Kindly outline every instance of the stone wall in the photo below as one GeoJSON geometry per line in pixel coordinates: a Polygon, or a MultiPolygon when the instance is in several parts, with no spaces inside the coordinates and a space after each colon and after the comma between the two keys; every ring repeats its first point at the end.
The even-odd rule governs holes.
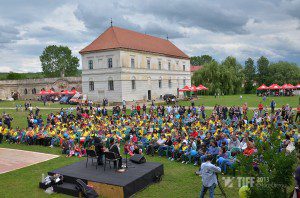
{"type": "Polygon", "coordinates": [[[36,99],[39,97],[35,94],[38,93],[43,89],[47,90],[52,89],[54,89],[54,91],[59,92],[66,89],[70,91],[73,88],[81,92],[82,90],[82,78],[80,77],[65,77],[63,78],[52,78],[34,79],[12,80],[0,80],[0,99],[4,99],[11,98],[13,93],[18,93],[19,97],[19,99],[36,99]]]}

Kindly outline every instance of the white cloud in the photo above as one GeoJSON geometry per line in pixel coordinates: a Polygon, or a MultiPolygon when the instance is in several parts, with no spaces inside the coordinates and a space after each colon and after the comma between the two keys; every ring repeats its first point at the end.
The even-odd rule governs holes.
{"type": "Polygon", "coordinates": [[[189,55],[209,54],[220,61],[230,55],[235,56],[242,64],[248,56],[256,59],[262,55],[267,56],[271,61],[284,60],[300,63],[300,18],[299,13],[300,0],[269,0],[261,1],[233,0],[225,2],[220,0],[215,1],[193,0],[189,1],[177,0],[147,0],[143,1],[135,0],[102,0],[101,2],[94,0],[79,1],[53,0],[49,1],[29,0],[25,2],[20,2],[16,0],[4,1],[0,9],[0,71],[41,71],[39,57],[45,46],[52,44],[69,46],[75,55],[80,58],[79,51],[93,40],[109,26],[112,17],[114,25],[165,38],[167,34],[175,44],[189,55]]]}

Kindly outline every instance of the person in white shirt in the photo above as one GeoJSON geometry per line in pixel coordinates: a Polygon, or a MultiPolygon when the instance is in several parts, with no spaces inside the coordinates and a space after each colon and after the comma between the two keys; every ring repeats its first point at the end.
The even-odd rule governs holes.
{"type": "Polygon", "coordinates": [[[200,172],[202,176],[202,188],[200,194],[200,198],[204,198],[204,197],[206,193],[208,189],[209,191],[209,196],[210,198],[214,198],[214,190],[218,184],[216,173],[220,173],[221,172],[221,168],[217,166],[216,166],[211,163],[212,157],[213,156],[209,155],[206,157],[206,161],[203,163],[202,163],[200,172]]]}

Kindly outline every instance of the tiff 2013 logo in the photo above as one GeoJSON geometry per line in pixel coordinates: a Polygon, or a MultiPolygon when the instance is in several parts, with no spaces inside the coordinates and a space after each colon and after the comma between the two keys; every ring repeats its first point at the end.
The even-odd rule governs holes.
{"type": "Polygon", "coordinates": [[[260,177],[254,178],[256,177],[222,177],[222,179],[224,182],[224,187],[231,188],[233,187],[234,182],[237,182],[238,187],[246,186],[253,187],[255,183],[264,183],[269,181],[269,178],[267,177],[260,177]]]}

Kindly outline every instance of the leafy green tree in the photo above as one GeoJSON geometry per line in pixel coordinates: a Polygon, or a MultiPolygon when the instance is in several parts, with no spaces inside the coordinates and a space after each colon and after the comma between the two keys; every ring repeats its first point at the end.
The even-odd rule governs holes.
{"type": "Polygon", "coordinates": [[[203,65],[207,63],[209,63],[214,60],[210,55],[204,55],[200,56],[195,56],[190,58],[190,61],[191,65],[203,65]]]}
{"type": "Polygon", "coordinates": [[[264,83],[266,84],[270,84],[267,82],[269,82],[268,77],[269,79],[269,74],[268,76],[269,70],[269,61],[266,57],[262,56],[257,60],[257,67],[258,71],[257,80],[260,85],[264,83]]]}
{"type": "Polygon", "coordinates": [[[255,74],[256,76],[255,71],[254,60],[252,58],[248,58],[245,62],[244,74],[245,78],[245,92],[246,94],[253,93],[254,86],[253,85],[255,78],[255,74]]]}
{"type": "Polygon", "coordinates": [[[276,84],[282,85],[286,83],[295,84],[299,83],[300,79],[300,67],[293,63],[285,62],[281,61],[276,63],[271,63],[269,67],[269,75],[268,82],[269,84],[274,83],[278,83],[276,84]]]}
{"type": "Polygon", "coordinates": [[[236,94],[241,92],[242,86],[244,79],[244,75],[242,71],[243,71],[242,65],[237,62],[236,58],[229,56],[222,62],[221,68],[222,74],[223,72],[227,75],[224,75],[221,81],[223,85],[223,92],[226,94],[236,94]],[[227,83],[227,87],[226,85],[227,83]],[[225,88],[224,86],[225,84],[225,88]]]}
{"type": "Polygon", "coordinates": [[[206,92],[210,94],[221,93],[221,89],[220,74],[221,74],[220,70],[220,66],[218,62],[214,60],[209,63],[205,63],[202,69],[195,72],[192,77],[192,84],[198,85],[201,84],[205,85],[209,90],[206,92]]]}
{"type": "Polygon", "coordinates": [[[7,76],[6,79],[9,80],[16,80],[23,79],[23,74],[19,73],[10,72],[7,76]]]}
{"type": "Polygon", "coordinates": [[[79,63],[79,59],[77,57],[73,56],[71,50],[66,46],[62,46],[50,45],[45,48],[40,58],[41,63],[43,72],[46,77],[72,76],[76,76],[78,72],[79,63]]]}

